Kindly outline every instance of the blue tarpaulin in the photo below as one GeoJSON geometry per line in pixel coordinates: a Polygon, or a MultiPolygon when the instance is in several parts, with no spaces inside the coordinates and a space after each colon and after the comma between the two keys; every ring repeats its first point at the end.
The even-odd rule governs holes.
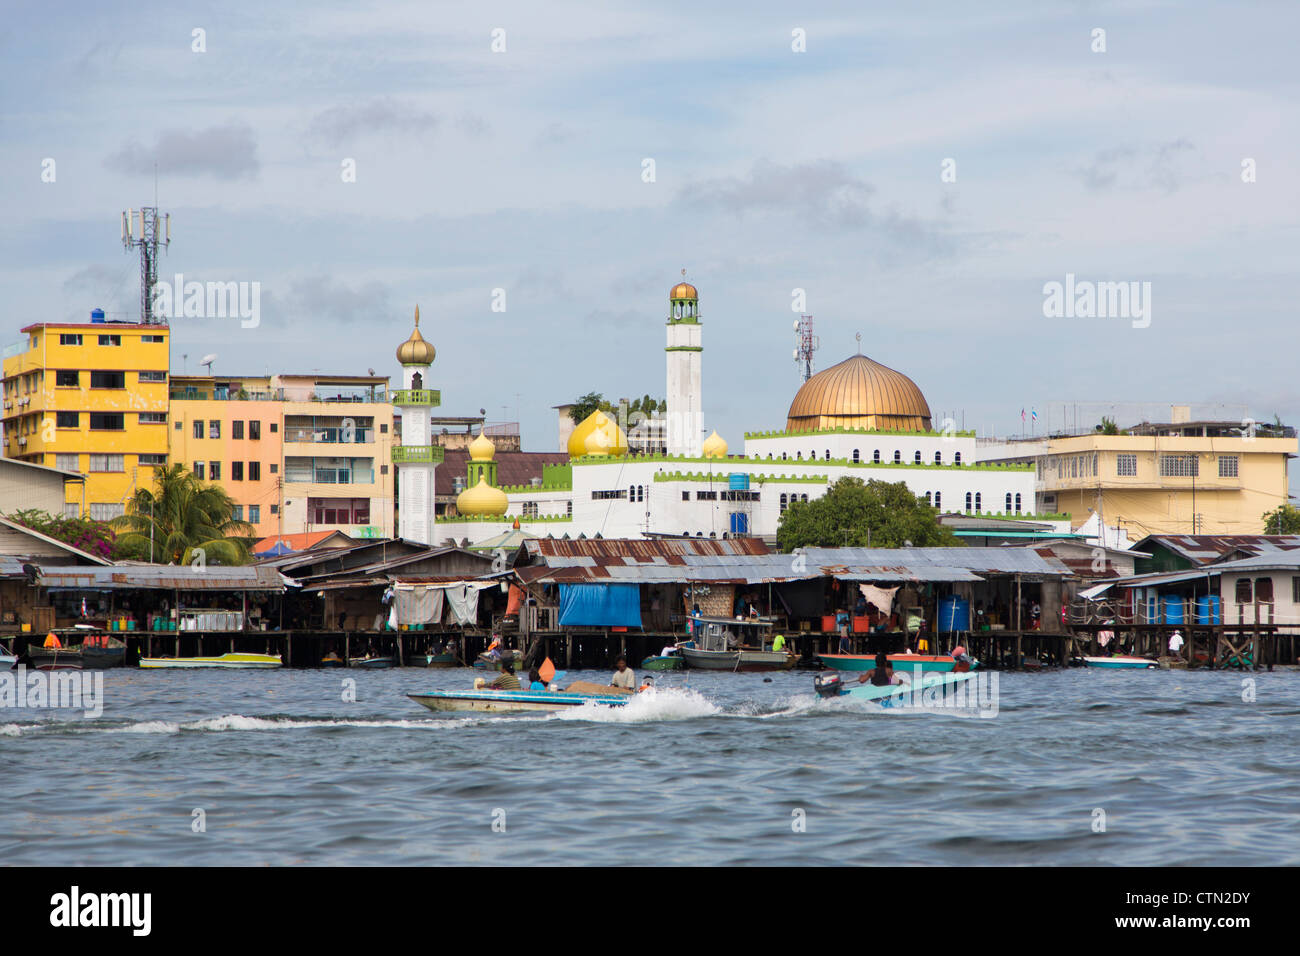
{"type": "Polygon", "coordinates": [[[614,626],[641,627],[639,586],[634,584],[622,584],[596,585],[560,585],[560,626],[614,626]]]}

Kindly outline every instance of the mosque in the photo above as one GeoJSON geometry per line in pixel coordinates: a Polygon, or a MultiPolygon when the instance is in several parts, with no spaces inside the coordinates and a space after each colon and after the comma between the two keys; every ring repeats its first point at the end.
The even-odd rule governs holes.
{"type": "Polygon", "coordinates": [[[735,455],[715,429],[705,437],[707,422],[703,401],[703,330],[697,288],[683,281],[671,288],[666,329],[666,415],[633,427],[654,430],[663,452],[640,454],[631,452],[627,430],[609,414],[597,410],[574,428],[567,441],[568,460],[548,463],[527,485],[497,485],[496,446],[482,434],[470,444],[467,471],[452,514],[438,515],[434,497],[435,471],[444,458],[433,440],[430,414],[438,393],[427,388],[436,352],[416,328],[396,352],[404,383],[393,399],[402,416],[401,443],[392,450],[398,474],[399,535],[435,545],[452,541],[476,546],[517,542],[521,537],[774,536],[782,514],[791,502],[815,499],[840,477],[902,482],[940,512],[1021,515],[1033,511],[1035,480],[1033,466],[977,463],[975,433],[935,428],[928,403],[918,386],[907,376],[858,353],[810,377],[794,394],[783,429],[745,433],[743,452],[735,455]]]}

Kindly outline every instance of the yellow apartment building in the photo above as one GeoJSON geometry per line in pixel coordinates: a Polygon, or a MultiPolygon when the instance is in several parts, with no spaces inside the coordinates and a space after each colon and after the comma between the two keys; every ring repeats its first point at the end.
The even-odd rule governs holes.
{"type": "Polygon", "coordinates": [[[1264,532],[1263,514],[1289,502],[1288,465],[1299,449],[1295,429],[1283,426],[1244,426],[1239,422],[1179,421],[1176,407],[1173,422],[1160,424],[1143,423],[1110,435],[1097,433],[980,445],[980,460],[1036,464],[1036,509],[1043,513],[1067,513],[1076,528],[1097,512],[1106,526],[1125,529],[1131,541],[1149,534],[1253,534],[1264,532]]]}
{"type": "Polygon", "coordinates": [[[238,516],[254,525],[261,536],[337,530],[354,537],[389,537],[395,531],[394,477],[389,459],[393,435],[393,408],[388,395],[387,376],[325,376],[315,375],[215,376],[174,376],[171,391],[170,456],[206,479],[221,484],[236,503],[238,516]]]}
{"type": "Polygon", "coordinates": [[[134,490],[152,484],[154,469],[166,463],[168,443],[169,326],[159,324],[106,322],[95,312],[90,323],[37,323],[21,329],[24,339],[4,352],[0,419],[3,423],[5,457],[85,475],[85,482],[69,484],[63,507],[66,515],[86,514],[103,521],[120,515],[134,490]]]}

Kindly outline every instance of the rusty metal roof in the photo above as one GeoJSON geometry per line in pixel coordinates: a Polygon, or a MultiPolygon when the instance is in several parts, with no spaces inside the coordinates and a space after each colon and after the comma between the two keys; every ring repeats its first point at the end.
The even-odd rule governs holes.
{"type": "Polygon", "coordinates": [[[704,554],[652,555],[642,560],[629,556],[596,558],[584,555],[548,557],[543,564],[517,568],[516,572],[524,583],[608,583],[671,584],[700,582],[742,584],[777,583],[822,577],[816,569],[809,570],[796,561],[794,554],[726,555],[704,554]]]}
{"type": "Polygon", "coordinates": [[[88,567],[42,566],[41,586],[51,590],[104,590],[131,589],[263,591],[282,591],[297,584],[272,568],[260,565],[230,567],[210,565],[201,569],[188,566],[158,565],[123,565],[107,567],[88,567]]]}
{"type": "Polygon", "coordinates": [[[1258,554],[1268,552],[1281,552],[1300,549],[1300,535],[1267,535],[1249,534],[1231,535],[1227,534],[1209,535],[1152,534],[1138,541],[1134,547],[1139,550],[1149,550],[1151,545],[1159,545],[1196,564],[1203,564],[1218,560],[1228,554],[1239,551],[1248,554],[1258,554]]]}
{"type": "Polygon", "coordinates": [[[634,539],[593,538],[589,539],[568,539],[538,538],[522,542],[529,556],[543,558],[588,556],[594,559],[611,558],[631,558],[642,561],[658,558],[669,560],[690,555],[705,556],[768,555],[770,551],[760,538],[730,538],[726,539],[681,537],[677,538],[634,539]]]}
{"type": "Polygon", "coordinates": [[[848,548],[803,548],[810,568],[818,568],[837,578],[855,580],[970,581],[992,576],[1020,575],[1032,578],[1069,577],[1073,572],[1057,558],[1042,555],[1030,548],[994,547],[928,547],[889,549],[848,548]]]}

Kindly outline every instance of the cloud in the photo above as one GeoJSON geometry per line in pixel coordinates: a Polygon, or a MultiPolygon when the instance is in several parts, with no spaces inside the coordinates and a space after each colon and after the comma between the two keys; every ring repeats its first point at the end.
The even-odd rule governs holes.
{"type": "MultiPolygon", "coordinates": [[[[310,122],[309,134],[313,137],[336,145],[359,136],[376,133],[391,132],[420,134],[433,132],[442,121],[436,114],[390,98],[378,98],[362,104],[332,107],[316,114],[310,122]]],[[[478,117],[468,116],[462,117],[459,125],[468,132],[466,121],[472,126],[476,122],[484,131],[487,124],[478,117]]]]}
{"type": "Polygon", "coordinates": [[[686,204],[716,207],[740,216],[753,212],[790,212],[820,224],[851,228],[862,228],[872,221],[868,201],[875,191],[873,187],[853,174],[840,162],[824,160],[795,165],[781,165],[760,159],[746,177],[723,177],[689,184],[680,191],[679,199],[686,204]]]}
{"type": "Polygon", "coordinates": [[[536,144],[540,146],[548,146],[561,145],[572,140],[576,136],[576,131],[562,122],[555,121],[546,125],[538,134],[535,139],[536,144]]]}
{"type": "Polygon", "coordinates": [[[1182,179],[1176,163],[1179,154],[1196,150],[1196,146],[1184,137],[1169,142],[1148,147],[1120,146],[1097,152],[1090,163],[1070,171],[1090,190],[1101,191],[1116,187],[1130,189],[1158,188],[1168,193],[1175,192],[1181,185],[1182,179]]]}
{"type": "Polygon", "coordinates": [[[223,180],[253,179],[259,168],[256,142],[251,127],[236,121],[227,124],[196,131],[166,130],[159,134],[154,146],[149,148],[137,143],[129,143],[105,160],[106,166],[129,175],[153,175],[156,166],[159,174],[205,176],[223,180]]]}
{"type": "Polygon", "coordinates": [[[389,287],[384,283],[377,281],[366,282],[356,287],[348,286],[328,275],[314,275],[293,280],[289,285],[289,293],[286,300],[278,305],[277,311],[295,325],[307,324],[318,325],[322,322],[356,326],[370,325],[378,321],[391,321],[398,311],[390,302],[389,287]]]}

